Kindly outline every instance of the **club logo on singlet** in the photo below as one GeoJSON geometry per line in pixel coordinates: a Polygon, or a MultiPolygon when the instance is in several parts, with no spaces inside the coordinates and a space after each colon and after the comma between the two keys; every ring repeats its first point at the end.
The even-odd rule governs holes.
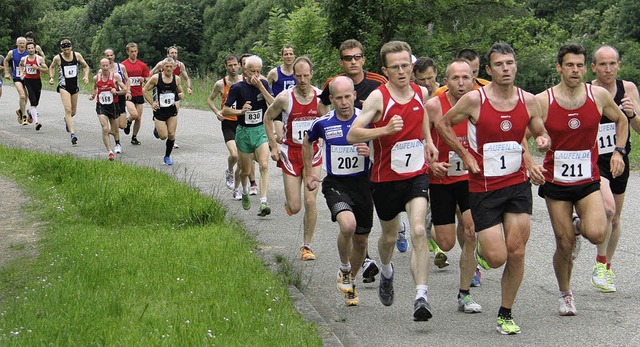
{"type": "Polygon", "coordinates": [[[580,120],[576,118],[571,118],[568,123],[569,128],[572,129],[576,129],[580,127],[580,120]]]}
{"type": "Polygon", "coordinates": [[[508,120],[504,120],[500,123],[500,127],[502,131],[506,132],[512,129],[512,123],[508,120]]]}

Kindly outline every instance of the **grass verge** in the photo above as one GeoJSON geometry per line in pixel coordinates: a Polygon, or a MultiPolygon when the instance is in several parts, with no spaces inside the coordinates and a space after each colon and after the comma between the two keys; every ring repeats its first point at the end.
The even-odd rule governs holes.
{"type": "Polygon", "coordinates": [[[120,345],[124,346],[173,345],[219,345],[224,346],[257,345],[322,345],[315,325],[306,323],[293,307],[287,290],[281,279],[269,271],[254,253],[255,242],[237,224],[225,222],[225,212],[221,205],[192,188],[156,171],[115,162],[85,160],[0,147],[0,174],[19,182],[34,201],[25,210],[25,215],[48,222],[38,244],[39,255],[34,259],[16,259],[0,271],[0,345],[120,345]]]}

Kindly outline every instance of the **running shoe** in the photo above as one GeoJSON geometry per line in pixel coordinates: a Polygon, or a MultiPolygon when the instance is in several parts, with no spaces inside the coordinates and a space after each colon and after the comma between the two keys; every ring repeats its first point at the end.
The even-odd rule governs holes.
{"type": "Polygon", "coordinates": [[[75,134],[71,134],[71,141],[72,145],[76,145],[78,140],[77,136],[75,134]]]}
{"type": "Polygon", "coordinates": [[[448,259],[446,254],[438,247],[436,250],[434,258],[434,264],[439,268],[443,268],[449,266],[449,262],[446,260],[448,259]]]}
{"type": "Polygon", "coordinates": [[[123,129],[125,134],[128,135],[130,134],[131,127],[132,121],[127,118],[126,125],[127,126],[123,129]]]}
{"type": "Polygon", "coordinates": [[[154,127],[153,132],[153,136],[157,139],[161,138],[160,137],[159,134],[157,130],[158,129],[154,127]]]}
{"type": "Polygon", "coordinates": [[[109,151],[108,155],[108,159],[109,161],[113,161],[115,158],[115,156],[113,152],[111,151],[109,151]]]}
{"type": "Polygon", "coordinates": [[[458,299],[458,310],[462,312],[469,313],[478,313],[482,312],[482,308],[480,304],[476,303],[473,299],[470,294],[468,294],[461,297],[459,294],[458,299]]]}
{"type": "Polygon", "coordinates": [[[258,186],[254,183],[250,185],[249,194],[253,196],[258,195],[259,189],[258,191],[258,186]]]}
{"type": "Polygon", "coordinates": [[[225,180],[227,188],[233,190],[234,188],[234,177],[233,172],[225,169],[225,180]]]}
{"type": "Polygon", "coordinates": [[[242,202],[242,206],[244,210],[249,210],[251,206],[251,202],[248,194],[242,194],[241,198],[242,202]]]}
{"type": "Polygon", "coordinates": [[[572,253],[572,259],[575,260],[578,256],[580,252],[581,246],[581,234],[577,226],[579,219],[578,215],[574,213],[572,219],[572,223],[575,236],[575,242],[574,247],[572,253]]]}
{"type": "Polygon", "coordinates": [[[370,283],[375,282],[375,276],[379,273],[379,269],[376,264],[375,260],[372,259],[367,257],[364,261],[362,267],[363,273],[362,271],[363,282],[366,283],[370,283]]]}
{"type": "Polygon", "coordinates": [[[606,265],[597,261],[593,270],[591,281],[592,286],[599,290],[601,292],[606,293],[615,292],[616,290],[615,286],[612,282],[612,278],[607,275],[608,270],[606,269],[606,265]]]}
{"type": "Polygon", "coordinates": [[[398,234],[396,245],[399,252],[406,252],[406,251],[408,247],[408,242],[406,238],[406,222],[402,221],[401,224],[401,228],[398,234]]]}
{"type": "Polygon", "coordinates": [[[352,291],[353,287],[353,277],[351,273],[351,271],[347,270],[339,269],[338,273],[337,274],[337,289],[342,292],[345,293],[352,291]]]}
{"type": "Polygon", "coordinates": [[[301,260],[306,261],[314,260],[317,258],[316,257],[311,248],[304,246],[300,248],[301,256],[301,260]]]}
{"type": "Polygon", "coordinates": [[[136,136],[132,136],[131,140],[131,144],[134,145],[141,145],[141,144],[140,140],[139,142],[136,136]]]}
{"type": "Polygon", "coordinates": [[[491,268],[489,264],[488,264],[484,258],[483,259],[480,253],[480,244],[478,240],[477,245],[477,246],[475,250],[475,255],[477,263],[480,266],[486,270],[492,269],[491,268]]]}
{"type": "Polygon", "coordinates": [[[114,148],[114,152],[117,154],[121,154],[122,152],[122,146],[120,144],[116,144],[114,148]]]}
{"type": "Polygon", "coordinates": [[[164,158],[164,162],[165,164],[171,166],[169,165],[173,165],[173,161],[172,160],[169,156],[165,156],[164,158]]]}
{"type": "Polygon", "coordinates": [[[38,131],[42,128],[42,124],[40,123],[36,123],[35,130],[38,131]]]}
{"type": "MultiPolygon", "coordinates": [[[[387,278],[382,274],[380,274],[380,281],[378,295],[379,293],[379,298],[382,304],[386,306],[390,306],[393,304],[394,296],[394,292],[393,283],[394,273],[392,273],[391,277],[387,278]]],[[[415,316],[415,307],[414,305],[414,318],[415,316]]],[[[393,269],[393,264],[392,267],[393,269]]]]}
{"type": "Polygon", "coordinates": [[[498,317],[497,320],[497,331],[502,334],[505,335],[510,335],[522,333],[520,327],[516,324],[512,318],[508,318],[508,319],[502,317],[498,317]]]}
{"type": "MultiPolygon", "coordinates": [[[[420,297],[414,301],[414,308],[413,317],[414,321],[427,321],[432,317],[431,308],[429,304],[424,297],[420,297]]],[[[382,275],[381,278],[385,278],[382,275]]],[[[393,302],[391,302],[388,306],[393,302]]],[[[381,282],[382,285],[382,279],[381,282]]],[[[393,296],[393,291],[392,294],[393,296]]]]}
{"type": "Polygon", "coordinates": [[[268,203],[266,202],[261,202],[260,204],[258,216],[259,216],[263,217],[268,215],[271,213],[271,209],[268,203]]]}
{"type": "Polygon", "coordinates": [[[234,189],[233,192],[233,199],[238,201],[241,200],[242,200],[242,195],[240,191],[240,189],[234,189]]]}
{"type": "Polygon", "coordinates": [[[482,275],[482,274],[479,267],[477,267],[474,275],[470,285],[472,287],[478,287],[481,285],[482,275]]]}
{"type": "Polygon", "coordinates": [[[176,143],[174,142],[173,148],[175,149],[179,149],[181,147],[176,143]]]}
{"type": "Polygon", "coordinates": [[[616,276],[611,269],[608,269],[606,273],[609,282],[609,286],[610,292],[616,292],[617,290],[616,286],[614,283],[615,278],[616,276]]]}
{"type": "Polygon", "coordinates": [[[560,304],[559,315],[562,316],[575,316],[577,312],[576,308],[574,304],[574,298],[572,294],[569,294],[562,296],[559,298],[560,304]]]}
{"type": "Polygon", "coordinates": [[[23,120],[22,113],[20,109],[17,109],[16,111],[18,123],[22,125],[23,124],[23,120]]]}
{"type": "Polygon", "coordinates": [[[352,290],[345,293],[345,304],[348,306],[357,306],[359,303],[359,299],[358,295],[356,291],[356,287],[354,284],[352,290]]]}

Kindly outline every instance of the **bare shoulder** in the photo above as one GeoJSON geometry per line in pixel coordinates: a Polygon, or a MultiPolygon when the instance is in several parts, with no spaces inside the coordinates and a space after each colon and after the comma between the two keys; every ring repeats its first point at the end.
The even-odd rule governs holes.
{"type": "Polygon", "coordinates": [[[638,89],[635,83],[631,82],[632,81],[623,80],[623,82],[624,88],[626,93],[635,93],[637,96],[638,92],[638,89]]]}
{"type": "Polygon", "coordinates": [[[430,114],[433,112],[438,112],[436,111],[441,110],[441,105],[440,98],[437,96],[431,98],[425,103],[425,107],[430,114]]]}

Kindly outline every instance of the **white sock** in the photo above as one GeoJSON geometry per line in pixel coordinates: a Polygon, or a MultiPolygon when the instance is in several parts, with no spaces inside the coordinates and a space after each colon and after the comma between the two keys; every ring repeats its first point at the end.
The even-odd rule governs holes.
{"type": "Polygon", "coordinates": [[[340,268],[342,270],[352,271],[351,270],[351,266],[350,262],[345,263],[347,264],[341,263],[340,268]]]}
{"type": "Polygon", "coordinates": [[[393,275],[393,268],[391,264],[392,263],[386,264],[382,264],[381,262],[380,266],[380,270],[383,276],[388,279],[392,277],[393,275]]]}
{"type": "Polygon", "coordinates": [[[416,295],[416,299],[418,299],[421,297],[423,297],[426,301],[427,299],[428,289],[428,285],[416,285],[416,289],[417,293],[416,295]]]}
{"type": "Polygon", "coordinates": [[[35,123],[38,123],[38,117],[39,113],[38,113],[37,109],[33,108],[32,107],[29,111],[35,123]]]}
{"type": "Polygon", "coordinates": [[[261,196],[260,201],[262,203],[266,203],[267,202],[267,198],[266,197],[262,198],[261,196]]]}
{"type": "Polygon", "coordinates": [[[242,188],[242,194],[244,195],[248,195],[249,193],[249,189],[248,187],[243,185],[242,188]]]}

